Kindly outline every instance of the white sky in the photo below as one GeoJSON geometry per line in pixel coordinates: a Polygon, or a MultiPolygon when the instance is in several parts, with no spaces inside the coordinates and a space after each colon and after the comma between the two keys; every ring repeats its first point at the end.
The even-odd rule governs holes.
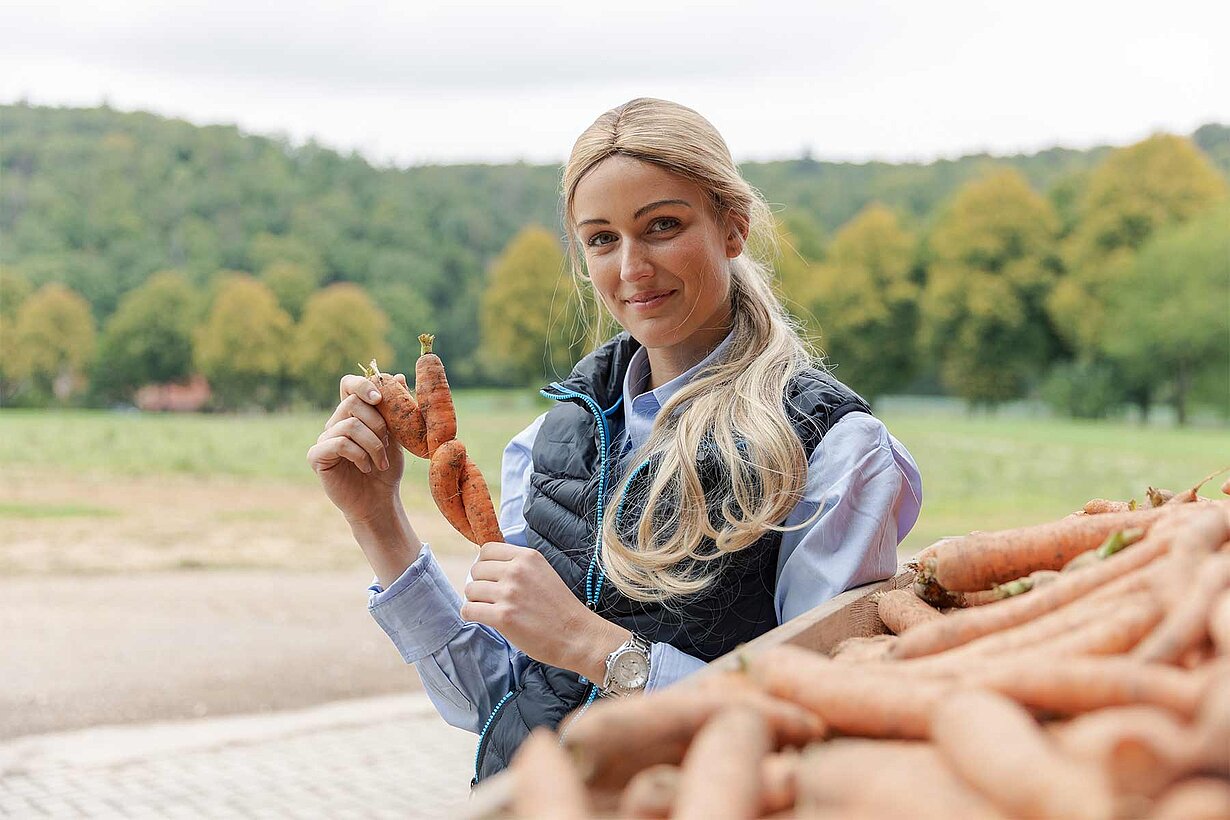
{"type": "Polygon", "coordinates": [[[293,4],[280,0],[0,2],[0,102],[93,106],[106,99],[115,108],[148,110],[201,123],[232,122],[253,133],[279,133],[345,150],[355,148],[376,163],[562,161],[576,136],[601,112],[634,96],[661,96],[694,107],[716,124],[739,160],[797,157],[806,147],[820,160],[926,160],[980,151],[999,153],[1132,142],[1160,129],[1185,134],[1206,121],[1230,122],[1230,3],[1182,0],[1154,3],[1035,0],[1029,3],[961,2],[954,0],[803,2],[541,2],[527,3],[365,2],[293,4]]]}

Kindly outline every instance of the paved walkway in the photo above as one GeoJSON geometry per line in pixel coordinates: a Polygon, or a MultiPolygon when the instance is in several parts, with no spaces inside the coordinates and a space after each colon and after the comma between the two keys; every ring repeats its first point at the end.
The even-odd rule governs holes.
{"type": "Polygon", "coordinates": [[[338,702],[296,711],[100,728],[23,737],[0,743],[0,817],[319,818],[454,817],[467,798],[473,763],[475,735],[445,725],[423,693],[338,702]]]}

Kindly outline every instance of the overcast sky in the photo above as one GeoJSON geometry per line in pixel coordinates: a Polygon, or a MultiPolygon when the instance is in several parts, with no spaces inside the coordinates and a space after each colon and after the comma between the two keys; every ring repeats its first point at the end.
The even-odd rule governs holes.
{"type": "Polygon", "coordinates": [[[115,108],[148,110],[201,123],[236,123],[244,130],[356,149],[377,163],[527,160],[560,163],[581,131],[601,112],[634,96],[660,96],[694,107],[716,124],[739,161],[797,156],[807,148],[820,160],[926,160],[981,151],[1012,153],[1060,145],[1126,144],[1161,129],[1185,134],[1208,120],[1230,123],[1230,4],[1208,0],[1149,3],[1034,0],[1015,4],[947,0],[735,3],[619,2],[451,3],[392,2],[292,3],[262,0],[191,2],[1,2],[0,7],[0,102],[93,106],[105,100],[115,108]]]}

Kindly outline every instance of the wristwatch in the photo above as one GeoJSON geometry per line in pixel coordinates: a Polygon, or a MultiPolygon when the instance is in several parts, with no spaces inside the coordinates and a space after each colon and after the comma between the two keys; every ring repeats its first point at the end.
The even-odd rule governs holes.
{"type": "Polygon", "coordinates": [[[600,695],[604,697],[621,697],[642,691],[649,680],[651,657],[651,643],[633,632],[630,638],[607,657],[605,678],[599,690],[600,695]]]}

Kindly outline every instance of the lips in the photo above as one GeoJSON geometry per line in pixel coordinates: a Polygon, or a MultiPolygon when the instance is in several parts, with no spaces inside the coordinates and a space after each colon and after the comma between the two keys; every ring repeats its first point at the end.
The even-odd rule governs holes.
{"type": "Polygon", "coordinates": [[[674,292],[672,289],[663,289],[643,292],[634,295],[625,301],[631,304],[645,304],[653,302],[674,292]]]}

